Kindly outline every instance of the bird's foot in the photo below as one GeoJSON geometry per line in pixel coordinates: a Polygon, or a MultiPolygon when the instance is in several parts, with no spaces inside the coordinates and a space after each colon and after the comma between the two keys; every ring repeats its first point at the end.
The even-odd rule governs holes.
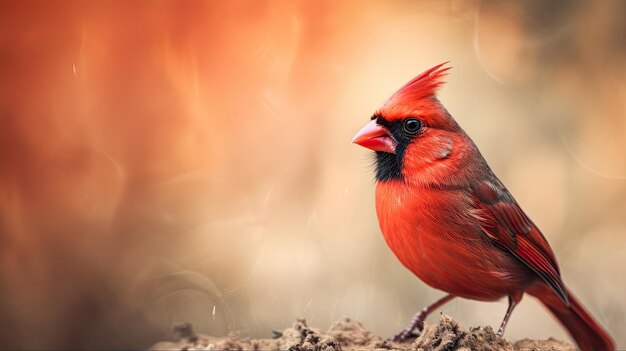
{"type": "Polygon", "coordinates": [[[417,338],[422,330],[424,325],[423,321],[419,320],[417,321],[413,321],[403,330],[392,338],[389,340],[391,341],[400,343],[408,340],[417,338]],[[413,332],[417,329],[418,333],[413,332]]]}
{"type": "Polygon", "coordinates": [[[416,338],[420,335],[411,331],[407,333],[406,331],[402,331],[394,336],[394,337],[389,339],[389,340],[394,342],[401,343],[410,340],[416,339],[416,338]]]}

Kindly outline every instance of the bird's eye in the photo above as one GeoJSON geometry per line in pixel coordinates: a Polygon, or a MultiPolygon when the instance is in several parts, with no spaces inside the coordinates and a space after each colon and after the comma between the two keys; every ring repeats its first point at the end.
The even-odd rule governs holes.
{"type": "Polygon", "coordinates": [[[410,134],[414,134],[418,132],[422,127],[422,122],[418,119],[414,118],[410,118],[405,121],[403,125],[403,129],[406,133],[410,134]]]}

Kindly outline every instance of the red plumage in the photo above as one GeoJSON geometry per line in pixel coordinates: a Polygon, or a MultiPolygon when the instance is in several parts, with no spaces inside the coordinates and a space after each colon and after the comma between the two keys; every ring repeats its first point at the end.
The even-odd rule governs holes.
{"type": "Polygon", "coordinates": [[[609,351],[615,348],[610,337],[571,294],[563,283],[555,256],[544,236],[523,211],[505,187],[493,173],[475,145],[435,97],[436,90],[443,85],[442,79],[449,69],[441,64],[430,69],[409,82],[387,100],[355,138],[354,142],[376,151],[377,162],[376,210],[384,238],[401,263],[427,284],[450,294],[445,300],[440,301],[416,315],[408,328],[396,336],[396,340],[406,339],[415,327],[420,328],[427,314],[455,296],[484,301],[493,301],[508,296],[510,305],[499,332],[503,333],[508,319],[515,306],[526,292],[538,298],[568,330],[581,348],[586,351],[609,351]]]}

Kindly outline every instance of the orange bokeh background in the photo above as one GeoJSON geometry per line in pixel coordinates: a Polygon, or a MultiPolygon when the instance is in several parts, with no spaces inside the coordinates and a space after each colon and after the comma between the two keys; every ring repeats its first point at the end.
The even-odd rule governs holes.
{"type": "MultiPolygon", "coordinates": [[[[449,59],[453,68],[439,97],[480,148],[494,170],[549,239],[561,264],[564,280],[614,336],[620,348],[626,348],[626,308],[623,301],[626,242],[626,48],[624,37],[626,2],[514,1],[272,1],[3,1],[0,6],[0,348],[140,348],[171,336],[171,323],[190,320],[199,332],[221,335],[233,329],[255,337],[269,337],[271,328],[285,328],[298,316],[323,329],[343,315],[357,318],[377,334],[390,337],[420,308],[443,294],[420,283],[396,261],[381,237],[374,212],[372,160],[367,151],[349,144],[353,135],[394,89],[424,70],[449,59]]],[[[510,320],[508,338],[568,336],[532,298],[526,298],[510,320]]],[[[507,304],[458,300],[443,309],[468,325],[499,325],[507,304]]]]}

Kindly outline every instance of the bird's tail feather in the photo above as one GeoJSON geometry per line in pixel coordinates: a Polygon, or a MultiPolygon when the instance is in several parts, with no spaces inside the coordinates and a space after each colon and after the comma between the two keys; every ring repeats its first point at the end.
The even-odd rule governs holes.
{"type": "Polygon", "coordinates": [[[613,341],[606,331],[597,323],[585,309],[581,303],[573,296],[569,290],[566,292],[569,298],[570,307],[566,305],[546,284],[540,283],[532,286],[527,292],[531,295],[539,299],[567,330],[572,337],[583,351],[615,351],[615,345],[613,341]]]}

